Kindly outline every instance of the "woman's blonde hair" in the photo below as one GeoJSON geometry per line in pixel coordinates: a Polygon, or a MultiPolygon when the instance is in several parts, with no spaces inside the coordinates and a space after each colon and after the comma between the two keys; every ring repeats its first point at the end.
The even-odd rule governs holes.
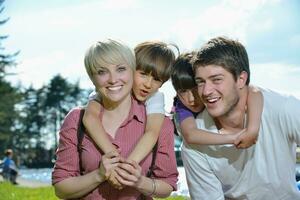
{"type": "Polygon", "coordinates": [[[109,39],[102,41],[98,41],[89,47],[85,55],[84,62],[87,74],[88,74],[91,80],[93,80],[93,75],[97,72],[100,67],[104,67],[111,64],[127,64],[134,71],[136,67],[136,63],[135,56],[133,52],[128,46],[123,43],[122,42],[110,39],[109,39]]]}

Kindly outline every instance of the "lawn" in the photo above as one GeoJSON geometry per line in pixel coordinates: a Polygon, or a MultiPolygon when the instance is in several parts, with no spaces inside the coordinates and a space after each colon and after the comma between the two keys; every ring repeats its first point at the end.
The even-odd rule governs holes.
{"type": "MultiPolygon", "coordinates": [[[[53,187],[52,187],[30,188],[18,186],[13,185],[7,182],[0,182],[0,199],[7,200],[57,200],[59,199],[55,196],[53,187]]],[[[189,198],[187,198],[178,196],[176,197],[170,197],[163,199],[166,200],[184,200],[189,198]]],[[[155,199],[158,200],[163,200],[161,199],[155,199]]]]}

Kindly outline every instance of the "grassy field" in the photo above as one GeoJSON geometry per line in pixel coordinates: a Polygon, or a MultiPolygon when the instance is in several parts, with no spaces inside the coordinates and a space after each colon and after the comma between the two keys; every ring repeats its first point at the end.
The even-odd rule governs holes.
{"type": "MultiPolygon", "coordinates": [[[[0,182],[0,199],[7,200],[57,200],[59,199],[55,196],[53,187],[52,187],[30,188],[18,186],[13,185],[7,182],[0,182]]],[[[166,198],[163,200],[183,200],[188,198],[181,197],[177,196],[179,197],[172,197],[166,198]]]]}
{"type": "Polygon", "coordinates": [[[13,185],[7,182],[1,182],[0,185],[0,199],[7,200],[37,200],[41,199],[50,200],[59,200],[55,196],[53,187],[52,187],[30,188],[18,186],[13,185]]]}

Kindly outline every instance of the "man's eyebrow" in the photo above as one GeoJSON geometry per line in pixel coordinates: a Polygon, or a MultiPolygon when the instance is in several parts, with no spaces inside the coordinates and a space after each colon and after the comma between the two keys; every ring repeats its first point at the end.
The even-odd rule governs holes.
{"type": "Polygon", "coordinates": [[[200,81],[205,80],[203,78],[199,77],[195,77],[195,81],[200,81]]]}
{"type": "MultiPolygon", "coordinates": [[[[208,79],[214,78],[220,76],[224,77],[223,76],[225,75],[221,74],[215,74],[210,76],[209,75],[208,79]]],[[[195,77],[195,80],[204,80],[204,78],[200,77],[195,77]]]]}
{"type": "Polygon", "coordinates": [[[224,77],[223,76],[225,75],[221,74],[215,74],[208,77],[210,78],[214,78],[220,76],[224,77]]]}

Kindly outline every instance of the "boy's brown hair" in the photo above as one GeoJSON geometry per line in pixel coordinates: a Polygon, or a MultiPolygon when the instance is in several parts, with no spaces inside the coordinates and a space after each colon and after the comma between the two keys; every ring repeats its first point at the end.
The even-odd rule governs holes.
{"type": "Polygon", "coordinates": [[[175,55],[173,51],[170,47],[171,46],[175,47],[178,51],[178,46],[172,44],[170,45],[169,45],[163,42],[157,41],[147,41],[137,45],[134,50],[135,51],[136,61],[136,70],[141,70],[148,74],[149,73],[150,74],[155,78],[163,82],[165,82],[170,78],[171,70],[173,64],[175,60],[175,55]]]}

